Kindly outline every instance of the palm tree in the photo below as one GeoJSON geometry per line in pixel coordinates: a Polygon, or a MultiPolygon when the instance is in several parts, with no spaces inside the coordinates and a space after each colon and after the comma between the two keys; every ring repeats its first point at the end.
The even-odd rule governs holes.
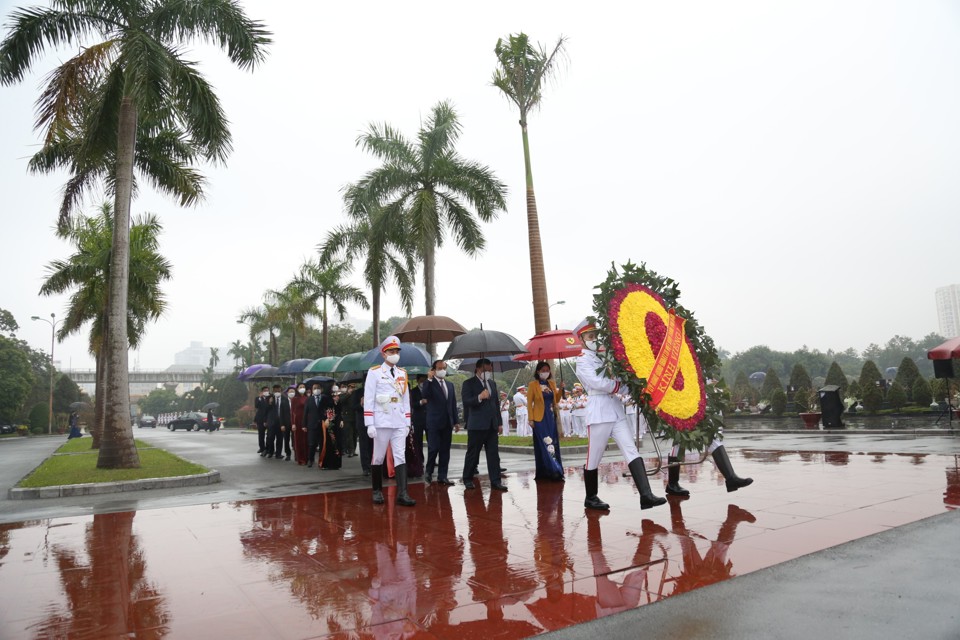
{"type": "Polygon", "coordinates": [[[257,342],[257,336],[268,332],[267,355],[271,363],[277,363],[278,353],[276,333],[279,329],[278,315],[275,308],[269,304],[257,307],[249,307],[241,311],[237,321],[240,323],[247,324],[250,328],[251,356],[252,362],[254,351],[253,347],[257,342]]]}
{"type": "Polygon", "coordinates": [[[238,339],[231,343],[227,355],[234,358],[234,365],[236,369],[243,369],[245,366],[245,361],[246,355],[245,348],[241,340],[238,339]]]}
{"type": "MultiPolygon", "coordinates": [[[[105,395],[104,386],[107,365],[103,345],[108,323],[109,276],[111,265],[110,257],[114,220],[112,205],[106,202],[101,205],[98,216],[74,218],[60,234],[73,245],[75,252],[65,260],[55,260],[47,265],[47,277],[40,290],[40,295],[54,295],[73,291],[58,336],[61,341],[91,323],[89,347],[96,363],[95,418],[92,432],[93,448],[99,448],[104,424],[105,395]]],[[[160,284],[171,277],[170,263],[163,256],[158,244],[162,227],[157,218],[149,214],[135,218],[130,231],[131,246],[130,273],[130,311],[127,315],[127,334],[130,348],[138,348],[149,322],[158,319],[167,306],[160,284]]]]}
{"type": "Polygon", "coordinates": [[[291,334],[291,359],[297,359],[297,335],[306,331],[308,318],[321,315],[317,309],[317,298],[309,295],[295,277],[281,290],[268,290],[265,295],[265,300],[273,306],[280,327],[289,330],[291,334]]]}
{"type": "Polygon", "coordinates": [[[343,281],[350,271],[350,265],[344,261],[334,261],[322,263],[318,261],[308,261],[301,266],[300,274],[295,281],[297,287],[301,288],[304,296],[313,300],[315,311],[317,303],[323,303],[318,313],[322,323],[322,357],[328,356],[328,335],[329,305],[333,306],[339,320],[343,320],[347,314],[346,303],[354,303],[365,309],[369,309],[369,304],[361,290],[343,281]]]}
{"type": "MultiPolygon", "coordinates": [[[[380,302],[381,294],[392,279],[407,315],[412,314],[414,285],[413,274],[415,270],[412,246],[402,240],[403,225],[389,224],[397,221],[382,214],[381,210],[369,208],[358,202],[354,210],[364,217],[354,218],[351,224],[341,225],[328,232],[326,239],[318,248],[320,263],[325,264],[346,259],[355,260],[364,255],[363,277],[371,293],[370,306],[372,310],[373,347],[380,345],[380,302]],[[370,214],[371,209],[377,214],[370,214]]],[[[350,202],[353,187],[349,187],[345,198],[350,202]]]]}
{"type": "Polygon", "coordinates": [[[498,39],[495,49],[498,63],[492,82],[512,102],[519,107],[524,157],[526,181],[528,236],[535,328],[536,333],[542,333],[551,329],[548,298],[530,156],[527,119],[529,112],[541,104],[543,80],[549,79],[557,70],[556,64],[564,50],[565,38],[561,36],[551,52],[541,45],[534,46],[525,33],[510,34],[507,39],[498,39]]]}
{"type": "Polygon", "coordinates": [[[37,122],[57,132],[69,126],[69,115],[78,111],[68,105],[79,102],[87,106],[80,110],[89,114],[83,128],[83,166],[99,164],[113,152],[114,215],[115,219],[108,302],[109,307],[104,345],[107,362],[106,397],[107,406],[103,440],[98,459],[98,468],[130,468],[139,466],[129,415],[127,310],[130,255],[130,210],[134,184],[138,119],[146,123],[163,114],[181,125],[202,158],[213,161],[224,161],[231,148],[227,119],[212,88],[197,70],[197,64],[184,59],[180,43],[196,39],[219,44],[227,50],[230,60],[242,68],[252,68],[263,59],[270,35],[260,23],[249,19],[233,0],[54,0],[54,8],[22,8],[12,12],[8,36],[0,44],[0,83],[8,85],[18,82],[46,49],[80,45],[89,35],[98,34],[103,40],[84,49],[90,54],[77,59],[78,73],[66,74],[54,93],[40,96],[40,116],[48,115],[50,120],[37,122]]]}
{"type": "MultiPolygon", "coordinates": [[[[450,103],[442,102],[435,106],[413,144],[387,124],[371,124],[366,133],[359,137],[357,143],[384,163],[368,173],[348,191],[348,213],[354,218],[362,218],[367,207],[379,207],[385,215],[406,225],[406,235],[422,261],[426,314],[435,314],[435,253],[443,244],[445,234],[450,233],[462,251],[474,257],[484,249],[485,239],[477,221],[490,222],[505,208],[506,187],[487,166],[463,159],[454,149],[463,129],[450,103]]],[[[434,345],[428,344],[431,353],[434,345]]]]}

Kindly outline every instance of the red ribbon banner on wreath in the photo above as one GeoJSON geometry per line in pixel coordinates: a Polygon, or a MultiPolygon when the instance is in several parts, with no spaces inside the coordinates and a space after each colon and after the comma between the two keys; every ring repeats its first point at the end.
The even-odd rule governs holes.
{"type": "Polygon", "coordinates": [[[679,370],[679,360],[685,337],[684,331],[685,319],[678,317],[674,309],[670,309],[665,338],[658,353],[652,370],[647,379],[646,390],[651,398],[650,403],[655,409],[661,402],[674,381],[679,370]]]}

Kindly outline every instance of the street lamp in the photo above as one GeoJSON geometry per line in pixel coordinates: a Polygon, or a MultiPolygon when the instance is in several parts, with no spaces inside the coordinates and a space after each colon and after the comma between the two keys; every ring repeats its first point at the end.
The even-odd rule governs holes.
{"type": "Polygon", "coordinates": [[[564,305],[565,303],[565,301],[564,300],[560,300],[549,305],[548,308],[548,309],[558,305],[564,305]]]}
{"type": "Polygon", "coordinates": [[[48,434],[52,434],[53,412],[53,384],[55,333],[55,328],[58,322],[55,318],[55,313],[50,313],[51,320],[32,315],[31,320],[36,321],[43,321],[51,325],[51,347],[49,373],[49,393],[48,416],[48,434]]]}

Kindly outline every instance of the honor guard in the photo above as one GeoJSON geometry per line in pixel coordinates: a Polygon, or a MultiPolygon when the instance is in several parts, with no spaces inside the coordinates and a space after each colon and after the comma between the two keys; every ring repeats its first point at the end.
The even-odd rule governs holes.
{"type": "Polygon", "coordinates": [[[522,385],[517,388],[517,391],[513,398],[515,408],[516,428],[516,436],[527,436],[532,435],[532,430],[528,424],[528,415],[527,404],[526,387],[522,385]]]}
{"type": "Polygon", "coordinates": [[[407,493],[407,468],[405,462],[405,446],[411,423],[411,411],[408,373],[398,366],[401,348],[399,339],[395,336],[389,336],[379,345],[385,363],[370,368],[365,379],[363,403],[364,411],[364,421],[369,437],[373,439],[374,447],[372,465],[373,502],[381,505],[384,501],[382,490],[382,467],[389,446],[391,450],[395,466],[395,476],[397,484],[397,505],[412,506],[416,503],[407,493]]]}

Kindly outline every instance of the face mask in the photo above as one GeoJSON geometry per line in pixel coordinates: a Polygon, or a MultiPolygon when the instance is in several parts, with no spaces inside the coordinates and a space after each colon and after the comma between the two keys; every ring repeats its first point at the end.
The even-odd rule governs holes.
{"type": "Polygon", "coordinates": [[[297,389],[299,394],[304,394],[305,392],[305,388],[301,387],[297,389]]]}
{"type": "Polygon", "coordinates": [[[437,377],[441,379],[445,378],[447,373],[445,369],[439,369],[438,371],[437,369],[435,373],[436,377],[437,377]]]}
{"type": "Polygon", "coordinates": [[[597,341],[593,340],[588,340],[584,342],[585,347],[589,350],[593,351],[597,351],[598,345],[597,346],[597,341]]]}
{"type": "Polygon", "coordinates": [[[486,381],[491,381],[494,379],[494,375],[492,371],[485,371],[483,374],[483,379],[486,381]]]}
{"type": "Polygon", "coordinates": [[[269,392],[265,391],[260,395],[263,397],[267,397],[269,396],[269,392]]]}
{"type": "Polygon", "coordinates": [[[274,397],[279,399],[281,397],[281,393],[279,392],[274,392],[274,397]]]}
{"type": "Polygon", "coordinates": [[[296,393],[292,391],[287,393],[288,398],[294,398],[296,394],[294,394],[296,393]]]}
{"type": "Polygon", "coordinates": [[[540,372],[539,375],[540,380],[546,381],[550,376],[550,372],[540,372]]]}
{"type": "Polygon", "coordinates": [[[385,360],[389,365],[394,365],[398,362],[400,358],[399,354],[392,354],[385,356],[385,360]]]}
{"type": "Polygon", "coordinates": [[[314,396],[318,396],[321,394],[321,390],[319,389],[315,389],[311,392],[314,396]]]}

